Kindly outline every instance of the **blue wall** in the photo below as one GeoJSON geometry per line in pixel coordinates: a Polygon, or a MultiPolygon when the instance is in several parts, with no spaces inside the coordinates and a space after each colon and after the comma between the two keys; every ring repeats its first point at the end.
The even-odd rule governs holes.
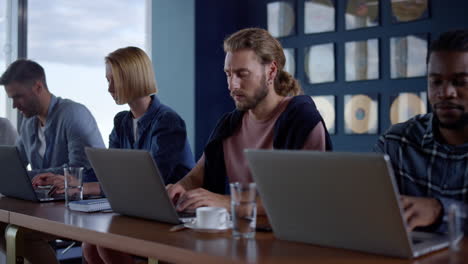
{"type": "Polygon", "coordinates": [[[215,124],[222,114],[233,109],[234,105],[230,99],[226,83],[225,75],[223,70],[224,64],[224,53],[222,47],[222,42],[228,33],[236,30],[242,27],[241,19],[239,13],[241,1],[230,0],[226,1],[212,0],[204,0],[200,1],[196,1],[195,48],[196,59],[195,64],[195,80],[196,86],[195,97],[196,143],[195,158],[199,159],[209,135],[215,124]]]}
{"type": "Polygon", "coordinates": [[[209,136],[217,121],[223,114],[234,109],[234,104],[229,95],[224,70],[224,53],[222,45],[225,38],[230,34],[240,29],[250,26],[264,26],[266,19],[266,12],[258,12],[260,7],[255,0],[250,1],[242,0],[200,0],[195,3],[196,17],[195,41],[196,67],[196,89],[195,93],[196,103],[195,107],[196,111],[195,115],[196,125],[196,158],[199,158],[207,141],[209,136]]]}
{"type": "Polygon", "coordinates": [[[160,0],[156,1],[152,1],[152,60],[154,65],[156,77],[159,89],[158,95],[162,102],[175,110],[185,121],[189,140],[193,151],[195,146],[195,57],[195,0],[185,0],[181,1],[165,0],[160,0]]]}
{"type": "MultiPolygon", "coordinates": [[[[382,0],[380,9],[381,21],[380,26],[371,28],[348,31],[344,30],[344,21],[345,1],[337,1],[336,32],[306,35],[302,33],[304,20],[303,0],[290,0],[295,4],[297,13],[296,26],[298,34],[280,39],[285,48],[296,48],[296,77],[300,80],[306,94],[313,95],[336,95],[336,124],[337,134],[332,136],[335,150],[352,151],[369,151],[376,142],[378,135],[345,135],[343,119],[343,95],[350,94],[366,93],[379,95],[379,134],[384,132],[390,125],[389,115],[390,97],[400,92],[407,91],[424,91],[426,87],[426,81],[425,77],[401,79],[390,79],[389,42],[390,37],[419,33],[429,33],[429,38],[433,39],[441,32],[458,28],[468,28],[468,17],[465,12],[468,8],[468,1],[460,0],[451,0],[447,1],[431,0],[428,19],[405,23],[396,24],[392,22],[390,1],[382,0]],[[344,82],[344,42],[367,39],[369,38],[379,38],[380,44],[380,79],[371,81],[344,82]],[[307,83],[304,71],[304,50],[308,45],[333,42],[336,46],[336,82],[312,85],[307,83]]],[[[196,102],[195,107],[196,111],[195,115],[196,157],[200,156],[211,131],[222,114],[232,110],[234,106],[227,90],[227,86],[223,70],[224,54],[222,47],[223,39],[230,34],[244,27],[253,26],[266,27],[266,4],[273,1],[263,0],[198,0],[195,4],[196,17],[195,32],[196,81],[195,94],[196,102]]]]}

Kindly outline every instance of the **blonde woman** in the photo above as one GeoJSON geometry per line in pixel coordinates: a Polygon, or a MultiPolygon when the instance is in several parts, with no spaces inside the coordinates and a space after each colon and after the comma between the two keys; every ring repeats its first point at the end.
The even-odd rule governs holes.
{"type": "MultiPolygon", "coordinates": [[[[157,165],[166,184],[175,183],[188,173],[194,165],[194,159],[187,138],[185,124],[182,118],[173,110],[160,102],[156,95],[157,87],[151,61],[144,51],[136,47],[126,47],[114,51],[105,58],[106,72],[106,78],[108,82],[108,91],[118,105],[128,104],[130,111],[123,111],[114,116],[114,127],[109,138],[109,148],[142,149],[150,152],[157,165]]],[[[83,244],[83,254],[88,263],[133,263],[133,256],[88,244],[83,244]]],[[[57,186],[57,193],[63,193],[63,175],[50,175],[35,185],[53,184],[57,186]]],[[[102,193],[98,182],[84,184],[84,194],[93,195],[102,193]]]]}
{"type": "Polygon", "coordinates": [[[109,92],[117,104],[128,104],[131,111],[124,111],[117,114],[114,119],[114,128],[109,139],[109,148],[142,149],[149,151],[156,162],[166,184],[176,182],[188,173],[194,165],[194,159],[187,138],[185,123],[175,111],[160,102],[156,95],[157,89],[151,61],[144,51],[136,47],[127,47],[112,52],[106,58],[106,75],[109,85],[109,92]]]}
{"type": "MultiPolygon", "coordinates": [[[[187,138],[185,124],[178,114],[167,106],[161,103],[155,94],[157,89],[151,61],[144,51],[136,47],[125,47],[111,53],[105,58],[106,66],[106,77],[109,85],[107,90],[118,104],[128,104],[131,111],[124,111],[117,114],[114,119],[114,128],[109,138],[109,148],[143,149],[149,151],[152,155],[166,184],[175,183],[188,173],[194,165],[194,159],[187,138]]],[[[83,244],[83,254],[88,263],[134,263],[133,257],[127,254],[87,244],[83,244]]]]}
{"type": "MultiPolygon", "coordinates": [[[[109,148],[140,149],[149,151],[156,162],[166,184],[175,183],[189,172],[194,165],[194,159],[187,139],[185,123],[181,117],[173,110],[160,102],[156,95],[157,87],[151,61],[144,51],[136,47],[125,47],[111,53],[105,58],[106,70],[106,78],[108,82],[108,91],[118,105],[128,104],[131,111],[123,111],[114,116],[114,127],[109,138],[109,148]]],[[[63,193],[63,175],[48,174],[32,183],[36,185],[43,185],[54,184],[57,188],[57,193],[63,193]]],[[[98,182],[85,183],[83,190],[85,195],[97,195],[102,193],[98,182]]]]}

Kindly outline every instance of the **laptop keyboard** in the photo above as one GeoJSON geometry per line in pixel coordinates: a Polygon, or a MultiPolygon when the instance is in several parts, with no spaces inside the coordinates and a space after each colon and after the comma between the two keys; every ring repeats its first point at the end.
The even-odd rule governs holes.
{"type": "Polygon", "coordinates": [[[48,190],[36,190],[36,196],[38,200],[43,201],[61,200],[65,199],[63,194],[59,195],[54,195],[52,196],[48,194],[48,190]]]}
{"type": "Polygon", "coordinates": [[[192,218],[196,217],[196,216],[195,212],[189,212],[185,211],[183,212],[178,212],[179,219],[180,218],[192,218]]]}
{"type": "Polygon", "coordinates": [[[430,241],[444,240],[444,239],[446,236],[440,234],[424,232],[416,231],[412,231],[411,234],[411,238],[413,245],[415,245],[423,243],[430,241]]]}

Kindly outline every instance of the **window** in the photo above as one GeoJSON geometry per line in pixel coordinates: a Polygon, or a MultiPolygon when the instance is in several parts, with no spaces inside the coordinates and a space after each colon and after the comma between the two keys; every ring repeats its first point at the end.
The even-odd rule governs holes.
{"type": "MultiPolygon", "coordinates": [[[[0,50],[3,52],[0,52],[0,74],[4,72],[6,68],[7,64],[8,48],[10,46],[8,42],[9,41],[9,37],[7,34],[7,1],[1,1],[0,4],[0,50]]],[[[4,102],[6,102],[5,93],[3,86],[0,90],[0,102],[2,102],[0,105],[0,116],[5,117],[6,115],[6,106],[4,102]]]]}
{"type": "MultiPolygon", "coordinates": [[[[9,64],[17,58],[17,37],[18,33],[17,22],[18,21],[17,17],[18,3],[14,0],[7,0],[5,1],[0,1],[0,75],[4,72],[9,64]]],[[[9,118],[13,125],[16,126],[16,111],[13,111],[11,107],[11,101],[8,100],[3,86],[0,86],[0,116],[9,118]]]]}
{"type": "Polygon", "coordinates": [[[129,46],[137,46],[144,50],[151,56],[149,49],[151,45],[150,36],[150,20],[151,0],[123,0],[115,1],[111,0],[89,1],[59,0],[29,0],[28,5],[28,58],[36,61],[44,67],[49,89],[54,95],[71,99],[87,106],[94,116],[97,122],[105,143],[108,144],[108,137],[113,127],[113,118],[118,111],[127,110],[128,106],[117,106],[107,91],[108,87],[105,75],[104,57],[111,52],[119,48],[129,46]]]}

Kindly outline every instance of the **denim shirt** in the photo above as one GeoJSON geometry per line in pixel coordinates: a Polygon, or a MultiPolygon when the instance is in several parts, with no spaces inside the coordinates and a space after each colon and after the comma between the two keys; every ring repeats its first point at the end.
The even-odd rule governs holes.
{"type": "MultiPolygon", "coordinates": [[[[394,125],[383,135],[381,136],[374,149],[377,152],[388,154],[391,160],[396,179],[399,186],[400,193],[406,195],[422,197],[430,197],[438,199],[441,203],[443,207],[443,215],[447,213],[450,205],[455,203],[463,210],[468,213],[468,144],[454,146],[445,144],[439,140],[438,131],[433,129],[433,113],[424,115],[420,115],[404,123],[394,125]]],[[[432,226],[432,229],[441,232],[446,231],[446,224],[442,220],[439,225],[432,226]]]]}
{"type": "Polygon", "coordinates": [[[83,177],[86,182],[93,181],[97,181],[93,171],[85,153],[84,148],[88,146],[93,147],[104,148],[105,146],[95,120],[89,110],[83,105],[68,99],[63,99],[52,95],[46,120],[44,133],[46,144],[46,149],[43,157],[39,155],[40,141],[38,135],[38,128],[39,120],[37,115],[23,120],[20,131],[20,135],[16,143],[17,148],[20,154],[22,160],[25,165],[30,164],[32,171],[27,172],[31,178],[39,173],[50,172],[63,175],[63,168],[67,166],[80,166],[85,168],[83,177]]]}
{"type": "Polygon", "coordinates": [[[123,111],[117,114],[114,119],[114,127],[109,138],[109,148],[134,149],[140,149],[149,151],[157,165],[163,179],[166,184],[175,183],[183,177],[193,168],[195,164],[186,133],[185,122],[175,111],[161,103],[155,95],[151,95],[152,100],[150,105],[145,113],[137,122],[138,131],[137,140],[134,140],[133,125],[133,114],[129,111],[123,111]]]}

